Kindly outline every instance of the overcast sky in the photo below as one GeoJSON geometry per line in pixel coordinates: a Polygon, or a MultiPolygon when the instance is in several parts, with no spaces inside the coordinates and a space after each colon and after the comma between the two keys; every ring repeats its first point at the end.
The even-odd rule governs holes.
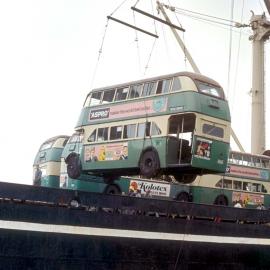
{"type": "MultiPolygon", "coordinates": [[[[0,164],[0,181],[5,181],[32,184],[32,167],[34,159],[40,145],[49,138],[61,134],[68,135],[72,134],[85,98],[90,89],[158,75],[187,70],[192,71],[168,27],[136,13],[134,15],[130,8],[137,1],[127,1],[121,6],[122,0],[42,0],[0,0],[0,114],[1,124],[0,143],[1,149],[0,164]],[[134,30],[110,20],[107,25],[107,15],[114,17],[136,25],[159,35],[158,39],[137,32],[138,42],[134,30]],[[103,40],[103,47],[99,54],[103,40]]],[[[179,21],[186,30],[185,34],[180,34],[202,73],[218,81],[224,88],[230,101],[233,128],[246,149],[250,151],[250,106],[251,102],[249,92],[251,88],[251,44],[248,39],[251,31],[248,27],[241,31],[233,27],[231,47],[230,43],[230,27],[203,22],[179,14],[167,13],[175,23],[179,21]],[[231,68],[228,68],[230,46],[231,48],[231,68]],[[228,81],[228,70],[230,70],[230,76],[228,81]]],[[[170,4],[176,7],[227,19],[231,18],[231,0],[187,0],[175,1],[171,0],[170,4]]],[[[243,10],[243,23],[249,24],[251,10],[260,15],[265,9],[262,0],[236,0],[234,7],[234,20],[241,22],[241,15],[243,10]]],[[[156,13],[155,2],[140,0],[137,7],[151,13],[156,13]]],[[[269,78],[270,47],[268,41],[266,48],[267,75],[269,78]]],[[[267,97],[270,90],[269,81],[266,81],[267,97]]],[[[267,147],[270,148],[270,141],[267,139],[267,147]]]]}

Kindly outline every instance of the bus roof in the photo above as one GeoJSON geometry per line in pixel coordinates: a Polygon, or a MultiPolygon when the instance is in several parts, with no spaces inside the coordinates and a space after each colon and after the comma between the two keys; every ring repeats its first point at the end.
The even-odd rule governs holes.
{"type": "Polygon", "coordinates": [[[123,87],[127,85],[131,85],[138,84],[148,81],[152,81],[157,80],[169,78],[179,76],[186,76],[192,79],[192,80],[196,80],[208,83],[215,86],[222,88],[220,84],[214,80],[208,77],[198,73],[188,72],[179,72],[177,73],[173,73],[165,75],[157,76],[129,82],[118,84],[113,85],[109,86],[96,88],[91,90],[90,93],[93,92],[110,89],[118,87],[123,87]]]}
{"type": "Polygon", "coordinates": [[[56,139],[62,138],[66,139],[67,137],[67,139],[71,136],[63,135],[57,135],[59,136],[55,136],[50,138],[43,142],[43,144],[53,141],[58,140],[56,139]]]}
{"type": "Polygon", "coordinates": [[[244,156],[252,156],[260,158],[269,159],[270,159],[270,157],[268,155],[258,154],[247,153],[245,152],[236,151],[232,150],[234,151],[230,151],[230,155],[232,154],[236,154],[244,156]]]}

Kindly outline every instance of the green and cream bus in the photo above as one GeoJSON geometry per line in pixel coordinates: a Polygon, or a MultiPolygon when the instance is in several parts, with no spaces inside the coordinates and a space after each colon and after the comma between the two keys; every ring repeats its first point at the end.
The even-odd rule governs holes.
{"type": "Polygon", "coordinates": [[[63,135],[59,135],[61,136],[56,136],[49,139],[44,142],[40,147],[35,157],[33,167],[33,185],[39,185],[49,187],[59,187],[59,179],[60,171],[61,155],[64,148],[70,136],[63,135]]]}
{"type": "Polygon", "coordinates": [[[160,179],[144,179],[138,176],[129,177],[127,176],[122,176],[118,178],[112,183],[106,183],[103,177],[86,174],[81,174],[79,178],[77,179],[70,178],[67,173],[67,166],[64,159],[72,152],[79,153],[82,146],[83,134],[79,132],[75,132],[70,138],[62,151],[60,173],[60,188],[93,192],[112,194],[128,194],[131,187],[135,194],[138,189],[142,197],[146,197],[170,199],[190,201],[191,199],[190,194],[190,186],[178,183],[171,183],[165,182],[160,179]]]}
{"type": "Polygon", "coordinates": [[[194,202],[199,203],[227,205],[233,206],[235,203],[240,201],[245,207],[256,207],[259,205],[263,204],[267,207],[270,207],[270,157],[263,155],[254,155],[246,153],[231,151],[229,157],[226,174],[212,175],[206,175],[198,176],[195,181],[190,184],[194,202]]]}
{"type": "Polygon", "coordinates": [[[230,114],[229,107],[224,95],[224,91],[218,83],[211,79],[198,74],[186,72],[171,74],[92,90],[88,95],[84,104],[76,129],[84,133],[81,149],[79,153],[73,152],[66,158],[68,175],[72,178],[78,178],[81,173],[99,175],[106,179],[115,178],[121,175],[133,175],[140,174],[147,178],[154,177],[160,174],[171,174],[182,181],[192,181],[197,174],[225,172],[227,166],[230,132],[230,114]]]}

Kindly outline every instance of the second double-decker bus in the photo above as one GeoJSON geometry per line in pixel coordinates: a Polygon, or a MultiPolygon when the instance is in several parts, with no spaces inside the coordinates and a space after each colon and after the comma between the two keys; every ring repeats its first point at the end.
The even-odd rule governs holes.
{"type": "Polygon", "coordinates": [[[59,179],[60,171],[61,155],[64,148],[70,136],[63,135],[59,135],[51,138],[45,141],[40,147],[35,157],[33,167],[33,183],[34,185],[50,187],[59,187],[59,179]]]}
{"type": "Polygon", "coordinates": [[[226,205],[233,206],[236,202],[240,202],[243,207],[253,208],[262,205],[268,208],[270,207],[270,157],[263,155],[255,155],[241,152],[231,151],[229,157],[227,170],[225,174],[207,175],[198,176],[195,181],[190,184],[194,202],[199,203],[226,205]]]}
{"type": "Polygon", "coordinates": [[[92,90],[87,97],[76,128],[84,133],[81,151],[79,153],[73,152],[66,158],[68,175],[73,178],[78,178],[81,173],[100,175],[105,178],[113,178],[122,175],[129,175],[140,174],[147,178],[154,177],[160,174],[171,174],[182,181],[192,181],[196,174],[224,172],[227,166],[230,132],[230,116],[229,107],[222,88],[217,82],[207,77],[198,74],[186,72],[171,74],[92,90]]]}

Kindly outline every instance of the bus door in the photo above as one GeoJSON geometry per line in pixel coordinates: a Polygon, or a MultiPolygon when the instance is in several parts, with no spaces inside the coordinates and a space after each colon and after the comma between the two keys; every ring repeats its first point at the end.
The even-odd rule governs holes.
{"type": "Polygon", "coordinates": [[[195,118],[196,120],[195,114],[186,114],[174,115],[169,118],[168,140],[167,147],[167,157],[168,165],[180,165],[178,166],[190,165],[191,162],[192,136],[195,126],[195,118]]]}

